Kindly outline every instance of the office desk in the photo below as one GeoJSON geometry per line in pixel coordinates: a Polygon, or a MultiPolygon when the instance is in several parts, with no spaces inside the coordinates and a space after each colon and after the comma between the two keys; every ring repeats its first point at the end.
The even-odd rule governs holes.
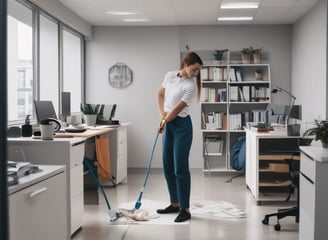
{"type": "Polygon", "coordinates": [[[34,139],[30,137],[12,138],[8,138],[8,160],[19,161],[28,161],[35,164],[47,164],[66,165],[67,175],[67,186],[68,214],[68,222],[71,222],[69,229],[72,235],[82,226],[84,198],[83,195],[83,160],[85,153],[85,143],[91,138],[105,134],[109,134],[111,151],[112,173],[118,175],[117,180],[122,181],[127,175],[127,149],[126,140],[127,124],[114,128],[108,128],[102,127],[89,129],[82,133],[58,133],[54,140],[48,140],[34,139]],[[125,140],[120,139],[119,136],[125,140]]]}
{"type": "Polygon", "coordinates": [[[315,143],[312,146],[300,147],[301,151],[301,159],[300,192],[300,217],[299,236],[299,240],[326,240],[328,235],[328,230],[326,222],[328,217],[328,194],[327,190],[328,174],[328,149],[325,149],[315,143]]]}
{"type": "Polygon", "coordinates": [[[287,151],[293,152],[298,151],[298,136],[287,136],[283,134],[265,133],[258,133],[250,130],[246,130],[246,168],[245,179],[247,185],[258,204],[260,204],[264,201],[284,201],[288,195],[287,191],[292,182],[289,179],[289,169],[284,159],[288,159],[299,160],[299,156],[295,156],[287,151]],[[286,152],[282,154],[275,154],[275,152],[286,152]]]}

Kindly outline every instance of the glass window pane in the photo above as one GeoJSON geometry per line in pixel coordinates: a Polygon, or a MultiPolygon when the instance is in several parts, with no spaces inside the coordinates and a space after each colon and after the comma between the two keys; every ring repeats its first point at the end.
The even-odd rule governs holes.
{"type": "Polygon", "coordinates": [[[82,80],[81,47],[81,38],[75,35],[68,31],[64,30],[63,33],[63,91],[67,92],[71,92],[71,112],[80,112],[81,94],[82,80]]]}
{"type": "Polygon", "coordinates": [[[33,110],[33,106],[30,100],[33,96],[33,39],[32,10],[15,1],[8,1],[7,36],[7,57],[8,85],[7,83],[8,91],[8,121],[15,120],[24,119],[27,114],[32,115],[33,110]]]}
{"type": "Polygon", "coordinates": [[[40,15],[40,78],[40,84],[39,82],[40,90],[40,100],[48,100],[52,101],[56,112],[59,118],[58,109],[59,103],[58,105],[59,83],[59,77],[58,54],[58,50],[59,46],[58,41],[58,24],[44,16],[40,15]]]}

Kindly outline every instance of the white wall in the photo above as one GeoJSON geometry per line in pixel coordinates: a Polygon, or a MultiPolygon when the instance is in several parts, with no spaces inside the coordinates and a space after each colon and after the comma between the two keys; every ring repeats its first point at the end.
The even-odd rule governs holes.
{"type": "MultiPolygon", "coordinates": [[[[274,25],[248,26],[195,26],[173,27],[94,27],[93,32],[93,39],[86,44],[86,101],[96,103],[118,103],[116,118],[123,122],[129,122],[133,123],[128,129],[128,167],[146,167],[150,152],[160,119],[157,111],[156,100],[156,95],[166,71],[178,69],[180,62],[180,51],[184,51],[187,43],[193,51],[229,48],[233,50],[239,50],[247,46],[262,47],[268,52],[271,65],[271,78],[274,83],[289,90],[291,62],[291,25],[278,26],[274,25]],[[125,89],[114,89],[108,85],[108,69],[117,62],[125,62],[133,71],[134,83],[125,89]]],[[[194,138],[191,153],[190,164],[191,168],[202,168],[202,146],[200,130],[200,106],[195,102],[191,109],[194,128],[194,138]]],[[[161,167],[160,139],[154,156],[153,167],[161,167]]]]}
{"type": "MultiPolygon", "coordinates": [[[[296,103],[302,105],[303,118],[303,122],[313,122],[313,120],[318,118],[323,119],[327,118],[327,64],[327,0],[322,0],[317,4],[293,26],[292,45],[292,92],[297,98],[296,103]]],[[[307,124],[305,125],[308,127],[311,125],[307,124]]]]}

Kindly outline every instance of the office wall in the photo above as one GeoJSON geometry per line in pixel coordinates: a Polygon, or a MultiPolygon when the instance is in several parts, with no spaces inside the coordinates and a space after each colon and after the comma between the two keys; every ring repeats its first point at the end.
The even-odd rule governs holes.
{"type": "MultiPolygon", "coordinates": [[[[328,107],[327,100],[327,0],[323,0],[319,2],[293,26],[292,43],[292,92],[297,98],[296,100],[297,104],[302,104],[303,118],[303,122],[308,123],[318,118],[323,119],[327,119],[327,111],[328,107]]],[[[303,128],[311,126],[308,124],[302,126],[303,128]]]]}
{"type": "MultiPolygon", "coordinates": [[[[156,95],[166,71],[178,69],[180,61],[180,51],[185,51],[185,45],[188,44],[192,50],[205,50],[229,48],[233,50],[238,50],[248,46],[263,47],[265,52],[268,52],[271,65],[271,77],[273,83],[289,90],[291,73],[291,25],[273,25],[249,26],[243,25],[241,26],[196,26],[174,27],[94,27],[92,40],[86,42],[86,101],[96,103],[118,103],[117,118],[122,122],[131,122],[128,131],[128,167],[146,167],[153,142],[160,119],[157,111],[156,100],[156,95]],[[109,86],[108,81],[108,69],[118,62],[125,62],[133,71],[133,84],[124,89],[116,89],[109,86]]],[[[200,106],[195,101],[191,109],[194,128],[194,137],[190,161],[190,166],[194,168],[202,168],[202,146],[200,130],[200,106]]],[[[153,167],[161,167],[160,139],[154,156],[153,167]]],[[[273,101],[282,101],[277,98],[273,101]]]]}
{"type": "Polygon", "coordinates": [[[65,6],[58,0],[29,0],[32,2],[42,9],[43,10],[55,17],[67,25],[73,28],[82,34],[88,39],[92,39],[92,29],[91,25],[65,6]]]}

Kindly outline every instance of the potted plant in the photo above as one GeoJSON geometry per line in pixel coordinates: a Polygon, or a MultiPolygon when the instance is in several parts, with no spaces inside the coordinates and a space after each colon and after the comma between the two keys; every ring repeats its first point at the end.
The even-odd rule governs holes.
{"type": "Polygon", "coordinates": [[[308,129],[304,132],[303,136],[315,136],[315,138],[313,138],[317,141],[320,140],[324,148],[328,148],[328,121],[326,120],[315,120],[315,127],[308,129]]]}
{"type": "Polygon", "coordinates": [[[228,49],[224,49],[222,50],[214,50],[213,54],[216,61],[217,60],[222,61],[223,59],[223,55],[227,50],[228,52],[228,49]]]}
{"type": "Polygon", "coordinates": [[[262,48],[257,48],[259,49],[252,49],[253,59],[255,64],[257,64],[261,63],[261,59],[262,57],[261,52],[262,54],[262,48]]]}
{"type": "Polygon", "coordinates": [[[96,121],[98,112],[100,105],[98,104],[89,104],[85,103],[80,105],[81,112],[83,113],[85,122],[87,126],[94,126],[96,125],[96,121]]]}
{"type": "Polygon", "coordinates": [[[261,69],[257,69],[256,71],[255,69],[255,80],[263,80],[263,71],[261,69]]]}
{"type": "Polygon", "coordinates": [[[252,47],[248,47],[250,48],[244,48],[241,50],[242,58],[242,63],[245,64],[249,64],[250,62],[250,58],[253,50],[252,47]]]}

